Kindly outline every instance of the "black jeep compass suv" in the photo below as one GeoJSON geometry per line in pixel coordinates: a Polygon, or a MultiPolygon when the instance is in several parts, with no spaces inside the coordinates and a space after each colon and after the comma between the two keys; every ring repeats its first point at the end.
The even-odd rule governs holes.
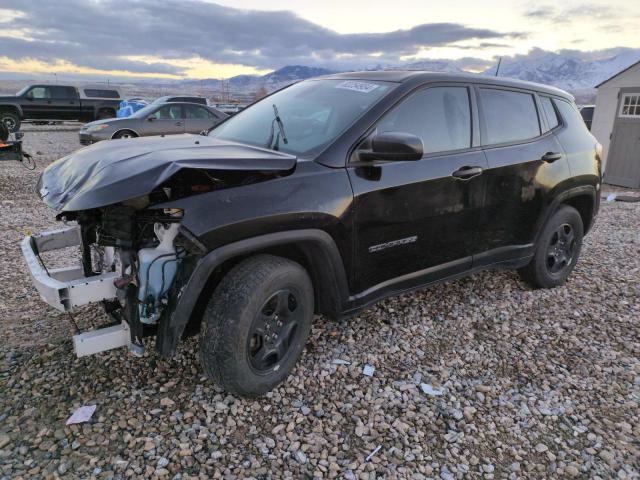
{"type": "Polygon", "coordinates": [[[231,392],[243,395],[262,395],[287,377],[304,348],[314,313],[336,318],[347,317],[383,298],[488,268],[516,268],[532,286],[547,288],[562,285],[576,265],[583,240],[598,210],[601,177],[599,144],[587,130],[571,96],[562,90],[525,82],[469,75],[397,71],[338,74],[300,82],[266,97],[202,135],[140,138],[96,144],[55,162],[45,170],[38,185],[41,198],[71,227],[25,238],[22,247],[36,287],[47,302],[62,312],[98,300],[120,323],[74,336],[75,353],[80,356],[123,346],[140,355],[144,336],[154,336],[159,355],[172,356],[184,334],[200,331],[202,364],[207,375],[231,392]],[[80,266],[51,270],[43,265],[39,253],[72,245],[81,246],[80,266]]]}

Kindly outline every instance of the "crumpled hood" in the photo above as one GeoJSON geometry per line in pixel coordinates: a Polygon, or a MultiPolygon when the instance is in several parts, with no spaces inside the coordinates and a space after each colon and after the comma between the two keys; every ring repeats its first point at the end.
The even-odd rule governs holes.
{"type": "Polygon", "coordinates": [[[54,162],[45,169],[38,182],[38,193],[45,203],[59,212],[84,210],[106,206],[148,194],[180,170],[184,168],[267,172],[288,171],[295,167],[297,157],[275,151],[242,144],[226,142],[204,136],[183,134],[164,137],[145,137],[132,139],[103,141],[77,151],[54,162]]]}

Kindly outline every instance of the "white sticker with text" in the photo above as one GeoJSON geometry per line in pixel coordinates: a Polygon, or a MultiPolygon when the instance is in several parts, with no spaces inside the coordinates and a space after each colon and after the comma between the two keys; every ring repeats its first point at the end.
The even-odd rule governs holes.
{"type": "Polygon", "coordinates": [[[363,93],[368,93],[376,89],[380,85],[365,82],[357,81],[345,81],[338,84],[336,88],[351,90],[363,93]]]}

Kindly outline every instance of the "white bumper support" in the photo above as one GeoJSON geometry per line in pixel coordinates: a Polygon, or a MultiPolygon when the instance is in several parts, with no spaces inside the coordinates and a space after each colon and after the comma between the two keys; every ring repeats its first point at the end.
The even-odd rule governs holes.
{"type": "MultiPolygon", "coordinates": [[[[75,307],[116,297],[116,289],[114,282],[120,275],[116,272],[110,272],[95,276],[85,277],[81,266],[72,266],[54,269],[46,269],[39,257],[39,253],[82,245],[80,227],[71,227],[25,237],[21,245],[22,251],[34,284],[44,301],[61,312],[68,312],[75,307]]],[[[123,320],[120,324],[81,333],[73,336],[74,351],[78,357],[86,356],[124,346],[128,346],[134,353],[141,355],[142,347],[132,348],[129,325],[123,320]]]]}
{"type": "Polygon", "coordinates": [[[114,282],[120,275],[116,272],[110,272],[95,276],[85,277],[81,266],[75,266],[46,270],[43,265],[38,255],[40,253],[75,246],[81,246],[80,227],[70,227],[68,228],[28,236],[21,242],[22,251],[35,287],[45,302],[60,311],[65,312],[70,311],[75,307],[116,297],[116,289],[114,282]]]}

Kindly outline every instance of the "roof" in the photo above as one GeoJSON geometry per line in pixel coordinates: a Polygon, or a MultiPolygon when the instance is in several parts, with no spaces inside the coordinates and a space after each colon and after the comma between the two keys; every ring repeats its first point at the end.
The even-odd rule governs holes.
{"type": "Polygon", "coordinates": [[[183,94],[182,95],[178,94],[179,95],[167,95],[160,97],[153,101],[158,102],[165,102],[168,100],[166,99],[175,98],[193,98],[206,99],[206,97],[200,96],[199,95],[183,94]]]}
{"type": "Polygon", "coordinates": [[[372,71],[350,72],[334,74],[325,76],[318,78],[350,79],[359,80],[384,81],[402,83],[411,80],[421,81],[425,83],[438,82],[469,82],[533,90],[553,95],[560,96],[573,100],[573,96],[565,91],[554,87],[537,83],[503,77],[497,77],[479,74],[463,73],[432,72],[428,71],[405,70],[391,70],[387,71],[372,71]]]}
{"type": "Polygon", "coordinates": [[[634,63],[628,67],[618,72],[612,76],[595,86],[595,88],[598,88],[604,84],[615,78],[625,72],[635,67],[636,66],[640,65],[640,61],[634,63]]]}

